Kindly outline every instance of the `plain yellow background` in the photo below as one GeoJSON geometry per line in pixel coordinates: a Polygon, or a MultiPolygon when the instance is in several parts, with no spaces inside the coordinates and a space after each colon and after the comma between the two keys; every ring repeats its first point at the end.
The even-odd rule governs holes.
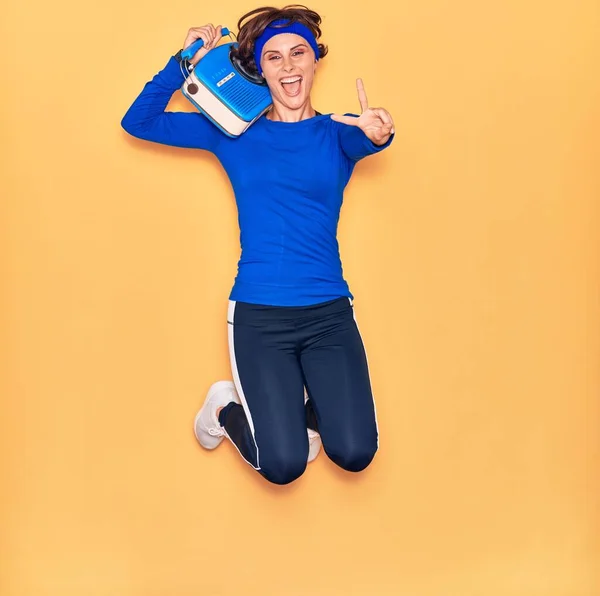
{"type": "MultiPolygon", "coordinates": [[[[181,45],[188,28],[211,22],[236,29],[237,17],[261,3],[158,2],[154,0],[13,2],[3,6],[1,22],[2,344],[0,543],[0,595],[5,596],[340,596],[595,596],[599,595],[600,385],[600,141],[600,8],[597,0],[475,2],[471,0],[373,3],[316,1],[330,53],[321,64],[314,88],[314,106],[322,112],[359,110],[354,79],[362,76],[371,105],[387,107],[396,121],[397,137],[391,148],[360,163],[346,192],[339,233],[342,259],[369,359],[381,430],[381,448],[371,467],[359,476],[340,471],[322,454],[299,481],[285,487],[271,486],[243,463],[230,443],[209,454],[195,442],[191,423],[210,383],[230,377],[225,310],[240,251],[235,206],[227,177],[212,154],[141,142],[122,132],[119,121],[143,86],[181,45]]],[[[193,110],[178,93],[169,109],[193,110]]]]}

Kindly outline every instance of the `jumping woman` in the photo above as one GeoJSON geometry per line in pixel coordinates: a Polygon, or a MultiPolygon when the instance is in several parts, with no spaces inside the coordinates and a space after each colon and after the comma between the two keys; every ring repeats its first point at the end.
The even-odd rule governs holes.
{"type": "MultiPolygon", "coordinates": [[[[215,449],[226,436],[238,450],[244,460],[270,482],[284,485],[298,478],[323,446],[326,455],[344,470],[358,472],[369,466],[378,448],[378,429],[366,355],[354,315],[352,294],[343,274],[336,235],[344,190],[358,161],[389,146],[394,136],[394,123],[386,109],[369,107],[361,79],[356,80],[361,114],[322,114],[313,108],[310,95],[319,62],[327,53],[327,46],[319,43],[321,16],[301,4],[281,8],[261,7],[240,18],[237,55],[246,70],[264,77],[272,98],[272,107],[238,138],[228,137],[203,114],[165,111],[168,102],[183,83],[180,49],[147,84],[122,119],[122,127],[131,135],[148,141],[213,152],[225,170],[234,190],[240,230],[241,257],[228,304],[228,341],[233,381],[218,381],[209,388],[203,405],[195,418],[194,433],[204,449],[215,449]]],[[[201,38],[205,43],[189,62],[196,65],[222,39],[221,26],[206,25],[188,30],[182,50],[201,38]]]]}

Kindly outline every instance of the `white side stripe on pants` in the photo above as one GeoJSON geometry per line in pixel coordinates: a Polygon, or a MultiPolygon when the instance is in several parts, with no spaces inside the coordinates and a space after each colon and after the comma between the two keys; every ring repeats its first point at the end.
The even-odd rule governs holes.
{"type": "MultiPolygon", "coordinates": [[[[243,457],[241,453],[243,459],[255,469],[260,470],[259,452],[255,436],[255,431],[252,418],[241,383],[239,376],[235,354],[234,343],[234,317],[236,301],[229,300],[227,320],[228,332],[228,340],[231,368],[234,384],[244,410],[252,435],[254,443],[256,447],[256,457],[257,465],[256,467],[243,457]]],[[[231,441],[238,450],[237,445],[231,441]]],[[[227,435],[230,440],[232,439],[227,435]]]]}
{"type": "MultiPolygon", "coordinates": [[[[375,421],[377,432],[377,447],[379,450],[379,428],[377,418],[377,413],[374,395],[372,391],[373,407],[374,407],[375,421]]],[[[358,330],[360,336],[360,329],[358,328],[358,324],[355,312],[353,308],[353,314],[354,320],[358,330]]],[[[365,347],[365,357],[367,361],[367,369],[369,368],[368,361],[367,353],[365,347]]],[[[352,308],[353,306],[353,301],[349,296],[348,299],[352,308]]],[[[362,335],[361,338],[361,342],[364,344],[362,341],[362,335]]],[[[369,375],[370,378],[370,372],[369,375]]]]}

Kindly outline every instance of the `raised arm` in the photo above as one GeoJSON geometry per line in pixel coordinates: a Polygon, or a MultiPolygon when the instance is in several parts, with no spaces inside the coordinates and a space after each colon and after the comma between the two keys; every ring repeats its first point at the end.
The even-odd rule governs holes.
{"type": "MultiPolygon", "coordinates": [[[[125,131],[135,137],[145,140],[173,146],[202,149],[214,152],[225,135],[200,112],[170,112],[164,110],[174,93],[181,87],[184,79],[179,63],[175,57],[171,57],[163,69],[147,82],[141,92],[127,111],[121,121],[121,125],[125,131]]],[[[189,62],[195,64],[221,39],[221,28],[210,24],[203,27],[190,29],[183,46],[185,48],[199,38],[204,39],[205,44],[189,62]]]]}
{"type": "Polygon", "coordinates": [[[331,119],[342,124],[339,129],[339,136],[342,149],[349,159],[357,161],[367,156],[382,150],[391,144],[395,133],[394,125],[391,115],[384,108],[369,108],[366,93],[361,79],[357,79],[357,90],[362,112],[360,115],[347,113],[343,116],[332,114],[331,119]]]}

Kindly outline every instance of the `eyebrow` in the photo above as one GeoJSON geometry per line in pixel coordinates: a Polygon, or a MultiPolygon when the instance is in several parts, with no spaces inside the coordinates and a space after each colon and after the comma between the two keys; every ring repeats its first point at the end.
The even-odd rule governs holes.
{"type": "MultiPolygon", "coordinates": [[[[293,50],[299,47],[304,46],[302,47],[307,47],[306,44],[302,43],[300,43],[290,49],[293,50]]],[[[280,51],[278,50],[270,50],[266,52],[265,51],[265,55],[269,53],[276,53],[280,51]]]]}

